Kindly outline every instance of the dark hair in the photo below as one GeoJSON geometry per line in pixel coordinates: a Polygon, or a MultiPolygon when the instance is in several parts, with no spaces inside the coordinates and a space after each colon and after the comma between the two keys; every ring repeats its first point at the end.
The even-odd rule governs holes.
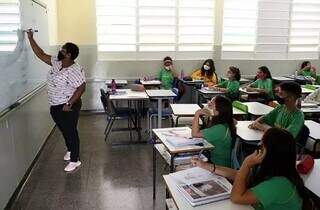
{"type": "Polygon", "coordinates": [[[79,49],[77,45],[73,43],[67,42],[69,43],[67,43],[62,47],[67,50],[66,51],[66,52],[71,54],[71,59],[74,60],[78,57],[79,53],[79,49]]]}
{"type": "Polygon", "coordinates": [[[301,69],[305,68],[309,63],[310,65],[310,61],[303,61],[301,65],[301,69]]]}
{"type": "Polygon", "coordinates": [[[230,66],[229,69],[236,75],[234,76],[237,81],[240,81],[241,77],[240,71],[239,68],[238,68],[234,66],[230,66]]]}
{"type": "Polygon", "coordinates": [[[294,82],[283,82],[278,86],[282,89],[281,90],[285,91],[288,95],[292,96],[296,99],[300,98],[302,93],[302,91],[301,87],[298,83],[294,82]]]}
{"type": "Polygon", "coordinates": [[[172,63],[172,58],[168,56],[166,56],[163,60],[163,62],[167,61],[171,61],[172,63]]]}
{"type": "Polygon", "coordinates": [[[206,60],[205,60],[201,68],[201,75],[204,76],[205,74],[210,77],[214,74],[216,75],[215,71],[215,67],[214,62],[212,59],[208,59],[206,60]],[[207,63],[209,63],[210,67],[211,68],[207,71],[204,70],[204,65],[207,63]]]}
{"type": "Polygon", "coordinates": [[[307,193],[302,179],[298,173],[296,169],[296,147],[295,140],[291,134],[286,130],[274,127],[267,130],[264,134],[261,141],[263,145],[266,149],[266,155],[261,164],[255,168],[255,172],[250,178],[252,186],[254,186],[273,177],[279,176],[286,177],[296,188],[298,193],[303,200],[305,204],[308,199],[307,193]]]}
{"type": "Polygon", "coordinates": [[[219,113],[218,116],[213,116],[209,124],[210,126],[218,124],[228,124],[229,129],[231,133],[232,140],[235,140],[236,136],[236,129],[233,118],[233,110],[232,103],[230,99],[224,96],[220,95],[219,95],[214,98],[215,108],[219,113]]]}
{"type": "Polygon", "coordinates": [[[260,71],[267,75],[266,79],[267,78],[272,79],[271,73],[270,72],[268,68],[269,67],[263,66],[262,66],[258,68],[260,71]]]}

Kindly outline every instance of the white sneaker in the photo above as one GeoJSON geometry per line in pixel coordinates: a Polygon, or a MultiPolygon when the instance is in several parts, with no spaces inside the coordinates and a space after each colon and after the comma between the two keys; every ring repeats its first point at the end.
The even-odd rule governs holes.
{"type": "Polygon", "coordinates": [[[64,171],[69,172],[73,171],[74,170],[81,165],[81,162],[79,161],[75,162],[69,162],[69,164],[65,167],[64,171]]]}
{"type": "Polygon", "coordinates": [[[70,161],[70,158],[71,152],[67,151],[65,155],[64,156],[64,161],[70,161]]]}

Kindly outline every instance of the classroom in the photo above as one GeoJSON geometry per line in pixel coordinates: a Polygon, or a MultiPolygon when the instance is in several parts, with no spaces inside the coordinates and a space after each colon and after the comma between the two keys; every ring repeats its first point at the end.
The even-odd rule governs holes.
{"type": "Polygon", "coordinates": [[[178,210],[287,210],[316,210],[320,209],[320,18],[320,0],[70,0],[0,0],[0,209],[11,210],[79,210],[178,210]]]}

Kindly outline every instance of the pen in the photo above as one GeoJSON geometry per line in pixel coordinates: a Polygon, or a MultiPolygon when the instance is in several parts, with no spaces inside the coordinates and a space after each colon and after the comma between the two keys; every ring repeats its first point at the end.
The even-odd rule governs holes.
{"type": "Polygon", "coordinates": [[[200,150],[199,154],[198,155],[199,159],[201,159],[201,157],[203,150],[200,150]]]}

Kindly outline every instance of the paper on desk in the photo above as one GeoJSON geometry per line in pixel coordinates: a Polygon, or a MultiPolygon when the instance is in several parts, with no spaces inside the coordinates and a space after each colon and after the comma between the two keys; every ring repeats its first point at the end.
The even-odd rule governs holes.
{"type": "Polygon", "coordinates": [[[310,103],[302,102],[301,105],[302,108],[318,108],[318,105],[315,103],[310,103]]]}
{"type": "Polygon", "coordinates": [[[216,176],[209,171],[201,168],[199,167],[194,167],[187,170],[183,170],[178,172],[172,173],[170,175],[175,181],[176,183],[181,184],[185,184],[190,185],[194,183],[201,182],[203,182],[211,179],[216,176]]]}
{"type": "Polygon", "coordinates": [[[204,143],[204,139],[200,138],[188,138],[176,136],[167,136],[166,139],[170,144],[177,147],[194,145],[200,143],[204,143]]]}

